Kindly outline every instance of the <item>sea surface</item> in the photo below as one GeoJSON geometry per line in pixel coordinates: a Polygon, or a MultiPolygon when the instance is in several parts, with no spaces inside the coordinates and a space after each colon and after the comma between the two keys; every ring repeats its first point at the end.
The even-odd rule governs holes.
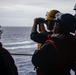
{"type": "MultiPolygon", "coordinates": [[[[3,31],[2,38],[1,36],[1,41],[3,45],[11,54],[15,61],[16,67],[17,65],[19,75],[36,75],[36,73],[34,69],[34,67],[31,62],[31,56],[32,58],[31,54],[33,54],[37,46],[37,43],[34,42],[30,39],[31,27],[2,27],[3,31]]],[[[74,75],[74,73],[71,69],[71,74],[74,75]]]]}
{"type": "Polygon", "coordinates": [[[14,59],[17,66],[19,75],[36,75],[35,72],[34,67],[31,62],[31,57],[33,57],[29,54],[33,54],[34,50],[35,51],[37,44],[30,39],[31,27],[2,27],[3,31],[2,38],[1,36],[1,41],[3,45],[11,54],[14,59]],[[22,54],[24,55],[19,55],[22,54]],[[27,55],[28,54],[30,55],[27,55]]]}

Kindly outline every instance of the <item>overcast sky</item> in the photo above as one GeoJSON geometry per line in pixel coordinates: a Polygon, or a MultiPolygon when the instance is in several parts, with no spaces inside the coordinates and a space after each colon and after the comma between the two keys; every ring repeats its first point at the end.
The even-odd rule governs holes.
{"type": "Polygon", "coordinates": [[[74,15],[75,13],[75,11],[73,9],[76,2],[76,0],[0,0],[0,25],[5,26],[32,26],[33,24],[33,22],[34,18],[38,17],[42,17],[45,18],[45,16],[46,12],[47,12],[53,9],[56,9],[62,12],[63,13],[70,13],[74,15]]]}

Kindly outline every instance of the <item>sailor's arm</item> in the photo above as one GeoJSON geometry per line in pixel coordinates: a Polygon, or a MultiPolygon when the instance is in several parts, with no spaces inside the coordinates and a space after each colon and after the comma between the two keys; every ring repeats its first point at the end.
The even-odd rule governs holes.
{"type": "Polygon", "coordinates": [[[33,26],[31,32],[31,33],[36,32],[37,32],[37,30],[38,18],[36,18],[35,17],[33,26]]]}

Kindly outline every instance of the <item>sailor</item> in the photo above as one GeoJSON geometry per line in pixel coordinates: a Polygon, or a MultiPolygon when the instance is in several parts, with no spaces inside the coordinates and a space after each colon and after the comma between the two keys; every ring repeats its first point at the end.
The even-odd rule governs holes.
{"type": "Polygon", "coordinates": [[[14,60],[9,51],[5,48],[4,47],[1,41],[1,36],[3,32],[2,27],[1,29],[1,24],[0,26],[0,75],[18,75],[18,70],[14,60]]]}
{"type": "MultiPolygon", "coordinates": [[[[52,35],[53,33],[53,31],[54,21],[53,21],[55,17],[59,17],[60,15],[60,11],[56,10],[52,10],[50,11],[46,14],[46,18],[45,19],[43,18],[36,18],[34,19],[34,23],[32,28],[30,36],[31,40],[33,40],[33,41],[38,43],[38,46],[34,53],[39,50],[40,50],[41,46],[44,44],[47,39],[47,35],[49,34],[52,35]],[[40,29],[39,30],[40,32],[37,31],[38,27],[37,29],[38,26],[38,24],[40,29]],[[45,24],[47,28],[44,27],[44,23],[45,24]],[[47,30],[48,30],[48,31],[47,32],[47,30]]],[[[38,69],[36,69],[36,73],[39,74],[38,69]]]]}
{"type": "Polygon", "coordinates": [[[52,35],[50,35],[50,40],[46,40],[48,41],[44,44],[43,45],[40,50],[39,50],[33,55],[32,60],[33,65],[37,68],[37,75],[71,75],[70,72],[71,68],[72,69],[75,71],[74,67],[76,64],[75,65],[76,61],[75,63],[76,59],[76,37],[73,35],[69,33],[71,32],[75,32],[76,24],[75,25],[75,20],[76,20],[74,16],[68,13],[61,15],[60,18],[59,18],[56,20],[55,21],[54,30],[52,35]]]}

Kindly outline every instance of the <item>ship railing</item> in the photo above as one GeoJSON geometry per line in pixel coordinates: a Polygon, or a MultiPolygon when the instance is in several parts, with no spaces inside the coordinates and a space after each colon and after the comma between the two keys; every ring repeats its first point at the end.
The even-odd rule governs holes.
{"type": "Polygon", "coordinates": [[[32,56],[34,54],[23,54],[15,53],[11,53],[11,55],[15,55],[19,56],[17,55],[22,56],[32,56]]]}

